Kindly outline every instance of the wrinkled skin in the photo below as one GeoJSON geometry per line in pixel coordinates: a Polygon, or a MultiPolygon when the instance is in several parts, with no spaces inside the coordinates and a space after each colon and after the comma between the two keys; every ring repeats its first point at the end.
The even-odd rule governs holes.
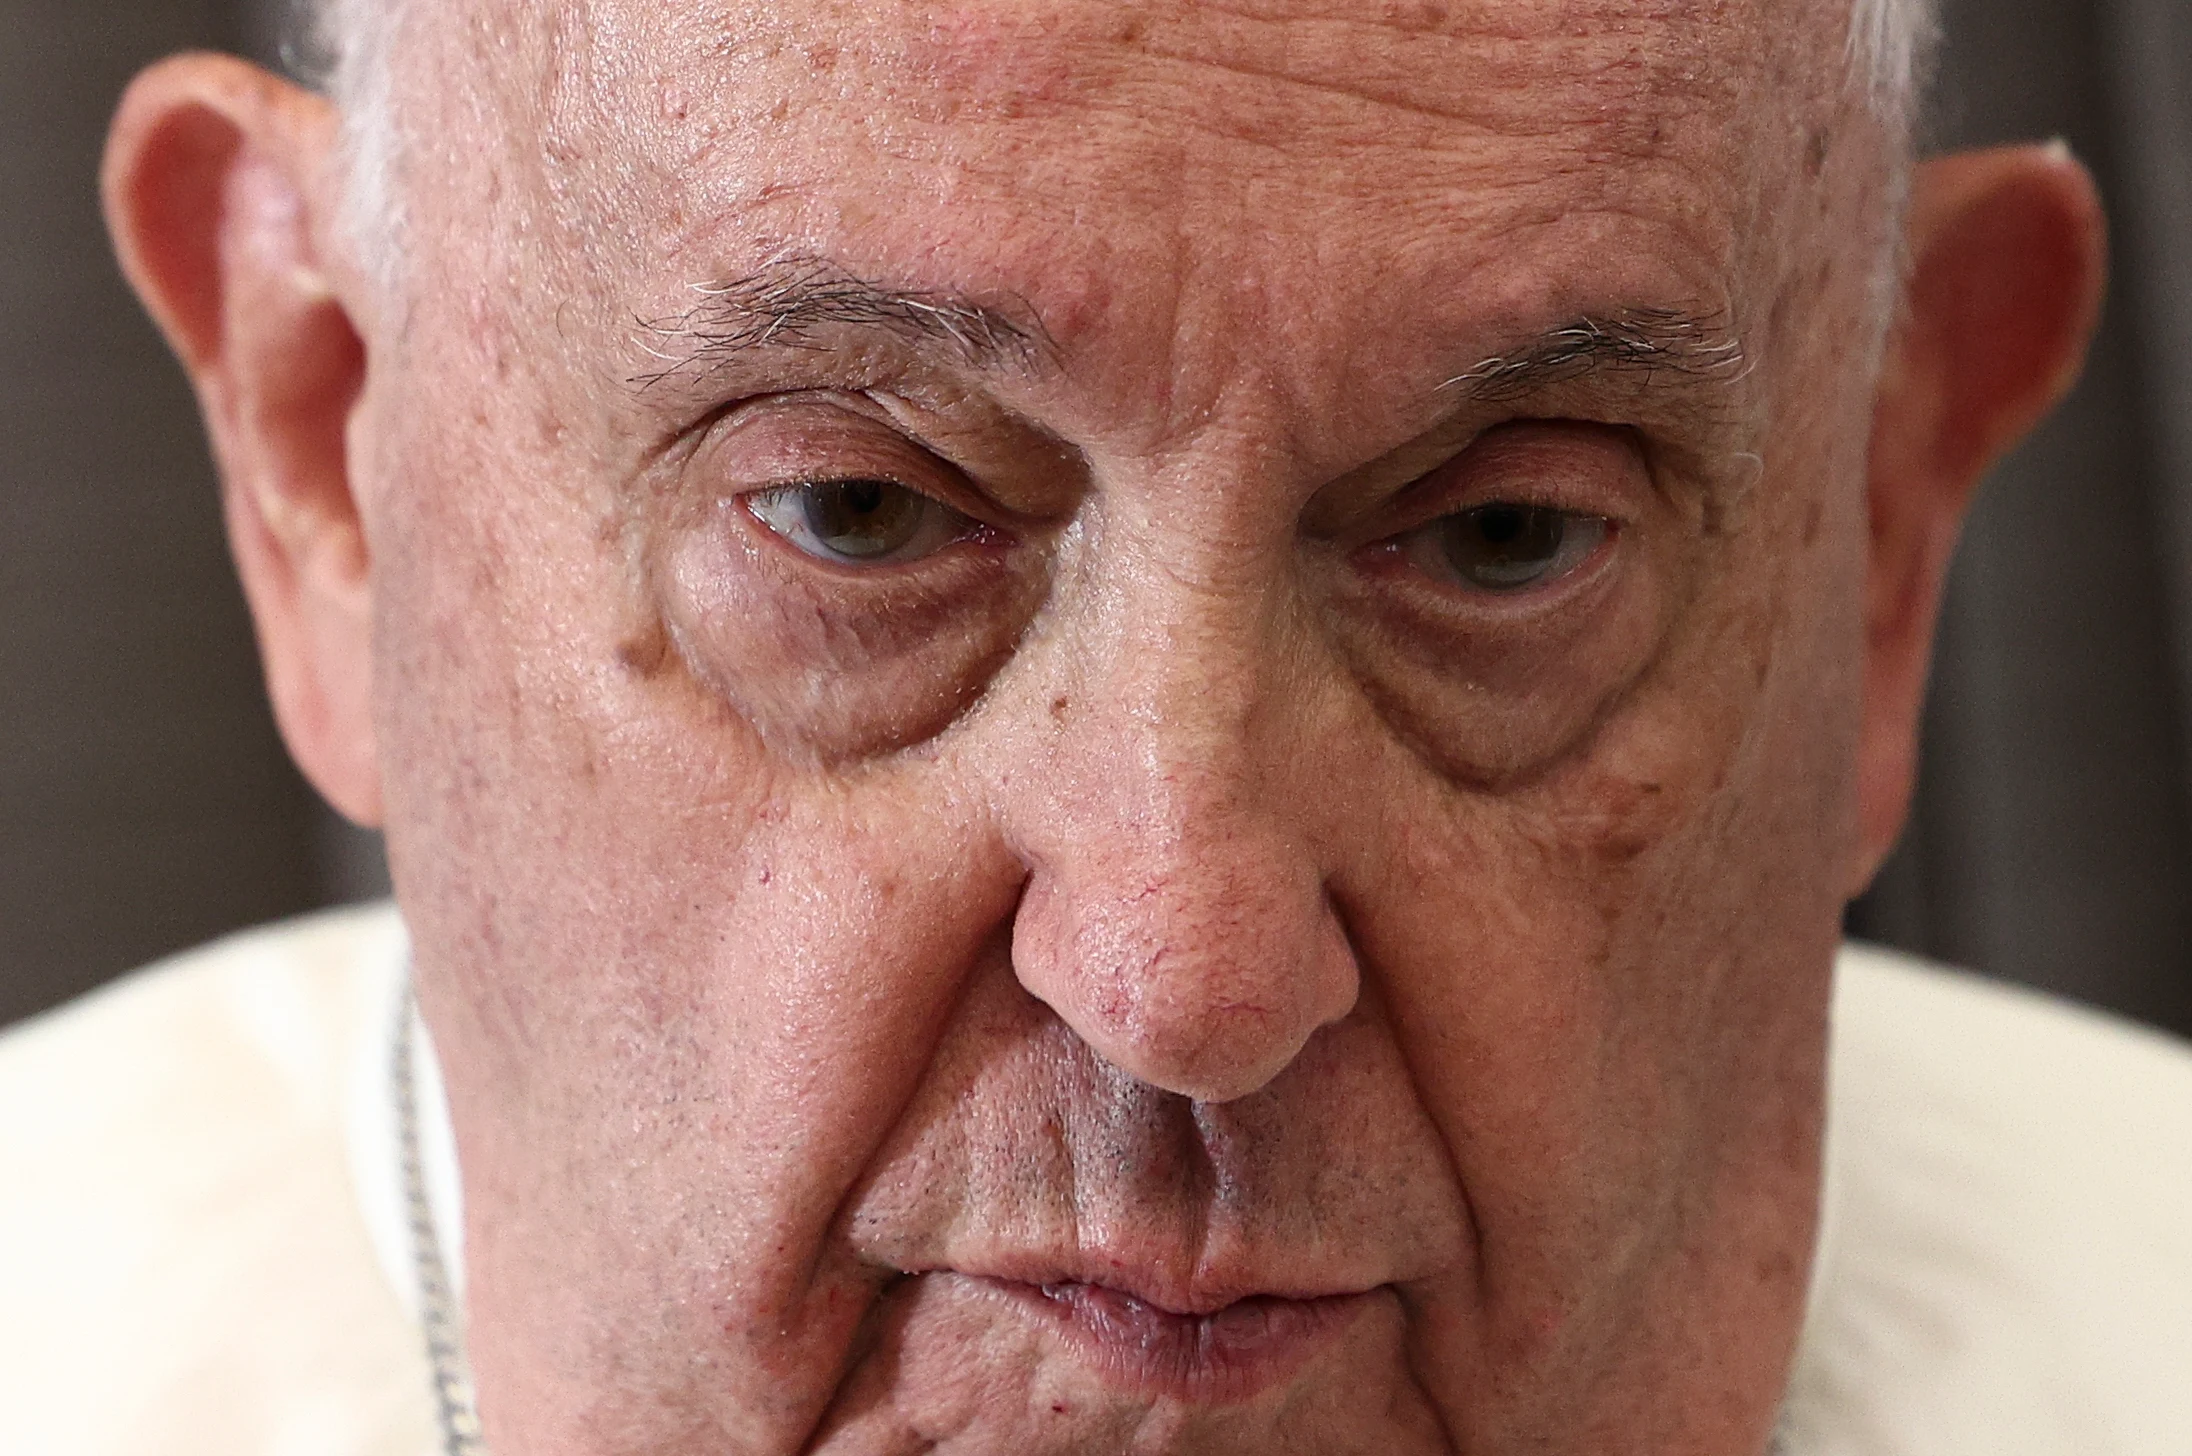
{"type": "MultiPolygon", "coordinates": [[[[1801,1315],[1815,1215],[1828,982],[1842,908],[1882,849],[1860,783],[1877,267],[1890,227],[1888,148],[1844,86],[1841,7],[1795,3],[1119,6],[1064,0],[725,6],[598,1],[433,7],[405,39],[400,101],[413,123],[400,303],[339,268],[362,392],[341,413],[370,630],[373,782],[350,806],[385,823],[465,1167],[471,1347],[491,1444],[506,1456],[714,1453],[1757,1453],[1766,1446],[1801,1315]],[[821,564],[767,524],[755,491],[849,474],[899,480],[981,523],[927,555],[878,567],[821,564]],[[1391,544],[1437,518],[1500,500],[1611,522],[1589,559],[1523,592],[1484,592],[1391,544]],[[937,314],[754,329],[738,300],[796,275],[907,289],[937,314]],[[1679,317],[1685,354],[1500,371],[1578,320],[1679,317]],[[1135,1338],[1151,1308],[1204,1316],[1214,1355],[1135,1338]],[[1085,1302],[1076,1324],[1031,1288],[1085,1302]]],[[[255,558],[237,526],[292,742],[313,742],[255,558]]],[[[232,481],[254,465],[216,382],[207,403],[232,481]]],[[[260,195],[248,165],[225,184],[238,214],[260,195]]]]}
{"type": "Polygon", "coordinates": [[[512,1452],[1758,1451],[1794,1335],[1811,1233],[1826,975],[1853,866],[1848,790],[1863,427],[1871,249],[1800,225],[1836,204],[1860,217],[1878,154],[1861,136],[1809,179],[1789,123],[1832,131],[1834,78],[1772,51],[1750,6],[1673,10],[1575,39],[1586,8],[1527,3],[1366,20],[1310,9],[1119,18],[1106,6],[857,9],[789,25],[760,11],[603,4],[496,27],[517,60],[483,70],[470,35],[442,32],[449,205],[486,198],[487,226],[417,218],[411,364],[374,404],[395,427],[377,503],[383,741],[435,746],[388,768],[392,855],[446,1060],[468,1186],[474,1356],[493,1443],[512,1452]],[[1179,1310],[1257,1293],[1379,1292],[1308,1366],[1240,1403],[1109,1385],[1034,1316],[948,1272],[1115,1283],[1179,1310]],[[1464,456],[1420,501],[1406,490],[1483,429],[1532,417],[1628,426],[1610,452],[1545,430],[1541,488],[1626,527],[1602,566],[1527,603],[1482,600],[1362,564],[1355,548],[1509,483],[1464,456]],[[1016,302],[1051,341],[1034,364],[981,370],[861,331],[679,367],[691,344],[638,331],[789,249],[870,280],[1016,302]],[[839,463],[839,451],[1004,525],[1009,540],[865,577],[808,566],[723,502],[839,463]],[[1754,361],[1748,373],[1589,374],[1519,397],[1469,403],[1441,384],[1571,319],[1654,307],[1727,320],[1754,361]],[[465,93],[539,123],[546,147],[470,156],[465,93]],[[1813,113],[1743,104],[1770,83],[1813,113]],[[758,394],[802,401],[772,423],[758,394]]]}

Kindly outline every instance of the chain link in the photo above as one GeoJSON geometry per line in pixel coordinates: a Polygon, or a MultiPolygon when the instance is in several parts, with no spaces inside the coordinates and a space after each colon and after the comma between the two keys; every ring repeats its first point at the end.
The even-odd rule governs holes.
{"type": "Polygon", "coordinates": [[[407,979],[398,1014],[392,1076],[400,1134],[403,1180],[423,1332],[432,1375],[444,1456],[486,1456],[463,1339],[462,1321],[427,1194],[419,1126],[419,1111],[414,1053],[415,996],[407,979]]]}

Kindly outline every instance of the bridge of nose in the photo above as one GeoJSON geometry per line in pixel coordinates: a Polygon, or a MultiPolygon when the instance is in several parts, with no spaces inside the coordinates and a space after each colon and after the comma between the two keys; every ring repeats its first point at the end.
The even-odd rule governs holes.
{"type": "Polygon", "coordinates": [[[1013,835],[1029,876],[1012,934],[1015,968],[1023,983],[1108,1061],[1142,1081],[1205,1101],[1229,1101],[1259,1089],[1288,1065],[1319,1026],[1348,1014],[1357,993],[1353,957],[1325,890],[1312,819],[1323,793],[1308,790],[1319,769],[1303,731],[1317,671],[1338,675],[1301,610],[1289,563],[1272,560],[1269,541],[1235,541],[1245,560],[1213,560],[1226,543],[1206,537],[1190,543],[1140,541],[1118,548],[1122,566],[1085,601],[1087,631],[1053,637],[1061,687],[1040,708],[1049,719],[1039,748],[1014,776],[1013,835]]]}

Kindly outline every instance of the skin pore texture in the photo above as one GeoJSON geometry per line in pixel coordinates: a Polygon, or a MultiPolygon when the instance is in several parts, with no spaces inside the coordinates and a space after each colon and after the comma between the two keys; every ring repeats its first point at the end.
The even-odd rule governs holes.
{"type": "Polygon", "coordinates": [[[503,1456],[717,1453],[1759,1453],[1766,1447],[1802,1316],[1815,1218],[1829,977],[1843,910],[1895,833],[1938,577],[1971,479],[2066,384],[2095,303],[2099,222],[2075,164],[2026,154],[1966,168],[1923,194],[1914,307],[1891,341],[1875,300],[1893,218],[1891,148],[1846,77],[1846,9],[1781,0],[1112,6],[1079,0],[695,6],[602,0],[414,10],[393,85],[408,123],[401,301],[341,241],[330,109],[232,61],[186,57],[141,80],[118,120],[107,191],[124,260],[201,386],[283,729],[316,783],[356,818],[384,823],[465,1169],[470,1350],[490,1446],[503,1456]],[[812,486],[882,481],[925,526],[876,562],[814,555],[812,486]],[[1453,565],[1492,507],[1563,522],[1578,548],[1520,589],[1489,589],[1453,565]],[[1981,233],[2015,238],[1997,275],[1972,266],[1981,233]]]}

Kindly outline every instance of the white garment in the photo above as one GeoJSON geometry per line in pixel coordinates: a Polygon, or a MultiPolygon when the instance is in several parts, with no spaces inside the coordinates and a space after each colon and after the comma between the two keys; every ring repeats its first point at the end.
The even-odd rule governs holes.
{"type": "MultiPolygon", "coordinates": [[[[416,1310],[389,1079],[405,953],[394,910],[375,906],[256,931],[180,957],[0,1037],[0,1454],[26,1456],[434,1456],[437,1436],[416,1310]]],[[[1825,1227],[1786,1425],[1791,1456],[2192,1456],[2192,1048],[2100,1016],[1874,951],[1852,949],[1843,955],[1836,994],[1825,1227]]],[[[439,1215],[454,1211],[453,1163],[430,1083],[423,1130],[439,1215]]]]}

